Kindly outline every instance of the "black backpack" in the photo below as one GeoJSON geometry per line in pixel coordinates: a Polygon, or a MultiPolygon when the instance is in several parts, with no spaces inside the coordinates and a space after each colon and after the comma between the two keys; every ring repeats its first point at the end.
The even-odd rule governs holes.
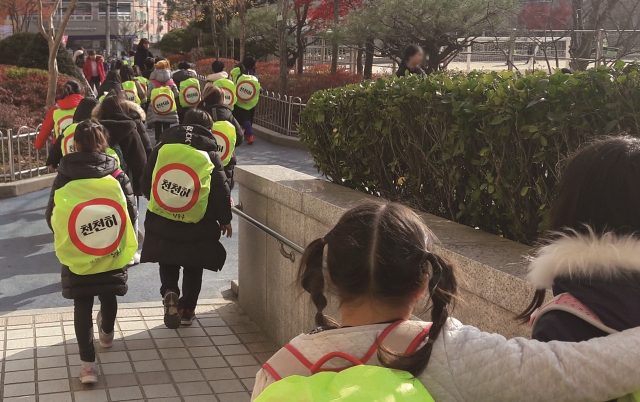
{"type": "Polygon", "coordinates": [[[83,53],[81,54],[80,54],[76,57],[76,61],[75,62],[77,67],[82,68],[84,68],[83,67],[85,63],[85,54],[83,53]]]}

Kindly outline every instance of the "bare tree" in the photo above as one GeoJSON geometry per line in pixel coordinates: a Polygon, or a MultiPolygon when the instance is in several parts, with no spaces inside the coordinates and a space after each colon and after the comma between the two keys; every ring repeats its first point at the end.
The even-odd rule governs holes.
{"type": "Polygon", "coordinates": [[[75,10],[78,0],[71,0],[64,16],[61,20],[56,33],[53,24],[53,16],[60,5],[61,0],[55,0],[54,4],[46,20],[46,28],[43,13],[43,4],[42,0],[38,0],[38,26],[41,34],[47,42],[49,47],[48,64],[49,79],[47,96],[46,101],[46,106],[51,107],[55,102],[56,91],[58,78],[57,53],[69,20],[75,10]]]}
{"type": "Polygon", "coordinates": [[[279,52],[280,68],[279,90],[281,94],[287,94],[288,74],[288,67],[287,63],[288,59],[286,50],[287,48],[287,27],[289,4],[290,0],[278,0],[278,16],[277,14],[278,30],[279,48],[282,51],[279,52]]]}
{"type": "Polygon", "coordinates": [[[118,22],[118,27],[117,32],[116,39],[122,46],[126,51],[132,50],[135,39],[139,31],[137,25],[137,21],[127,21],[122,23],[118,22]]]}
{"type": "Polygon", "coordinates": [[[38,13],[38,4],[37,0],[0,0],[0,19],[4,17],[8,17],[12,24],[15,32],[27,32],[29,29],[30,23],[32,19],[38,13]]]}

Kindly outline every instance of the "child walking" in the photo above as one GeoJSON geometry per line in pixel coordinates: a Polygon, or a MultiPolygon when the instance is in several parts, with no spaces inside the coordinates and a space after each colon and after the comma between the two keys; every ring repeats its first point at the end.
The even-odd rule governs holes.
{"type": "Polygon", "coordinates": [[[230,200],[230,192],[222,162],[217,153],[217,142],[211,132],[212,119],[206,112],[198,109],[191,109],[185,114],[185,123],[163,132],[158,146],[154,149],[144,169],[142,180],[142,191],[149,202],[145,223],[145,238],[140,262],[159,262],[161,285],[160,291],[164,305],[164,322],[168,328],[177,328],[181,325],[191,325],[195,317],[195,311],[202,284],[203,269],[218,271],[222,269],[226,259],[226,252],[219,240],[222,234],[232,236],[230,200]],[[182,290],[178,285],[181,266],[183,270],[182,290]]]}
{"type": "Polygon", "coordinates": [[[147,110],[147,131],[150,138],[155,133],[155,140],[157,144],[162,132],[170,127],[178,124],[179,120],[176,102],[179,97],[178,89],[171,77],[172,75],[170,68],[169,62],[165,60],[156,62],[154,71],[150,74],[148,89],[150,105],[147,110]]]}
{"type": "MultiPolygon", "coordinates": [[[[308,334],[299,335],[267,361],[257,375],[252,397],[260,401],[296,401],[298,395],[278,393],[279,385],[285,386],[304,381],[299,377],[285,378],[296,375],[308,377],[321,371],[342,371],[358,363],[407,371],[409,377],[418,380],[436,401],[605,401],[640,388],[640,328],[581,343],[543,343],[522,338],[506,339],[501,335],[482,332],[476,328],[463,325],[451,316],[459,290],[454,267],[434,251],[435,237],[416,213],[398,204],[366,203],[349,210],[326,235],[311,242],[301,258],[298,282],[309,295],[314,305],[317,329],[308,334]],[[327,288],[339,297],[340,323],[323,314],[328,302],[325,293],[327,288]],[[427,298],[432,322],[412,320],[412,312],[423,298],[427,298]],[[275,382],[272,393],[267,386],[275,382]]],[[[343,384],[350,394],[372,385],[362,378],[359,383],[343,384]]]]}
{"type": "Polygon", "coordinates": [[[127,292],[127,272],[123,269],[133,257],[138,245],[132,223],[137,217],[136,204],[128,177],[120,170],[116,159],[104,153],[108,146],[106,130],[99,124],[86,119],[76,127],[74,140],[76,152],[63,157],[58,168],[58,174],[53,184],[46,213],[47,222],[53,231],[55,252],[62,265],[61,279],[63,297],[74,300],[74,323],[82,367],[79,377],[82,383],[95,383],[98,379],[94,347],[92,310],[95,296],[99,297],[101,305],[96,321],[98,328],[100,346],[108,348],[113,345],[114,327],[117,311],[117,296],[124,296],[127,292]]]}
{"type": "Polygon", "coordinates": [[[254,144],[254,137],[252,127],[256,107],[258,103],[261,89],[255,70],[256,61],[253,55],[248,54],[243,58],[242,62],[231,71],[232,80],[236,86],[236,102],[233,111],[234,116],[238,121],[244,130],[244,135],[248,145],[254,144]]]}

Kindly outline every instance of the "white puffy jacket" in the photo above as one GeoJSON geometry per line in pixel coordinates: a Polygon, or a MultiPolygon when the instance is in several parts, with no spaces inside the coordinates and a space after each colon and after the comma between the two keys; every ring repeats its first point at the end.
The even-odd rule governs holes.
{"type": "MultiPolygon", "coordinates": [[[[437,402],[454,401],[561,401],[600,402],[613,399],[640,389],[640,328],[580,343],[550,342],[546,343],[520,338],[508,340],[501,335],[485,333],[474,327],[463,325],[455,319],[449,319],[433,347],[432,355],[426,370],[419,379],[437,402]]],[[[339,351],[361,359],[388,324],[329,330],[312,335],[300,335],[290,342],[310,363],[314,363],[323,356],[331,352],[339,351]]],[[[382,343],[394,350],[403,351],[429,323],[418,321],[406,321],[397,326],[382,343]]],[[[296,374],[309,375],[309,370],[297,361],[289,351],[283,348],[267,362],[283,377],[296,374]]],[[[275,380],[264,368],[257,375],[252,401],[275,380]]],[[[343,360],[333,358],[322,367],[340,367],[349,364],[343,360]]],[[[368,364],[379,365],[375,353],[368,364]]]]}

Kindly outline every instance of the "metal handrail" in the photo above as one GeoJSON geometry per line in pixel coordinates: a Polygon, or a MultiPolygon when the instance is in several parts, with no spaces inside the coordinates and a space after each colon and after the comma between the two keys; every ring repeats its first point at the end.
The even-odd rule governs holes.
{"type": "Polygon", "coordinates": [[[264,232],[276,239],[280,245],[280,253],[292,262],[295,262],[295,255],[291,252],[289,253],[284,250],[284,244],[298,253],[303,254],[304,248],[293,242],[277,232],[248,215],[242,211],[242,203],[231,207],[232,212],[264,232]]]}

